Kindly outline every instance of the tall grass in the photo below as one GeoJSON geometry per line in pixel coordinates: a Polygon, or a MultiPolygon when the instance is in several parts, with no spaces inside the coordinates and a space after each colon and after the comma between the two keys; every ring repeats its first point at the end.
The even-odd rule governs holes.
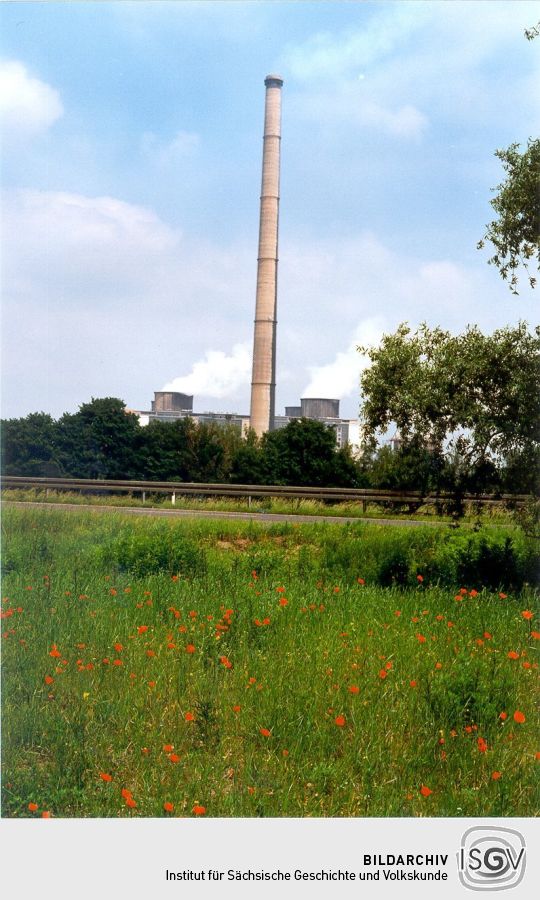
{"type": "MultiPolygon", "coordinates": [[[[511,592],[485,587],[473,577],[452,582],[455,559],[472,560],[479,546],[508,548],[506,533],[474,536],[475,547],[449,554],[457,539],[449,529],[387,530],[373,526],[257,526],[252,523],[133,521],[116,514],[16,509],[4,513],[3,657],[3,815],[106,816],[206,815],[211,816],[526,816],[536,814],[535,773],[539,768],[535,708],[538,669],[533,657],[538,635],[534,591],[525,585],[511,592]],[[450,556],[446,570],[427,565],[450,556]]],[[[530,565],[530,548],[518,542],[511,549],[517,567],[530,565]]]]}

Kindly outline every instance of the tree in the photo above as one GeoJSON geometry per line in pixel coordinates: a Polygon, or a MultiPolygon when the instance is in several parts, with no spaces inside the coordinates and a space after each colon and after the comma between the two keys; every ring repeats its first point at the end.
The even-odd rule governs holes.
{"type": "Polygon", "coordinates": [[[401,324],[394,335],[384,335],[379,348],[359,348],[371,358],[371,365],[361,376],[362,399],[361,416],[363,444],[368,448],[375,448],[379,436],[395,422],[405,446],[419,443],[433,454],[450,456],[457,453],[462,471],[475,471],[484,478],[492,476],[492,466],[502,467],[506,458],[532,454],[540,444],[540,327],[532,335],[522,321],[518,326],[500,329],[491,335],[483,335],[475,325],[456,337],[439,328],[431,329],[424,324],[412,334],[407,324],[401,324]]]}
{"type": "Polygon", "coordinates": [[[106,479],[128,479],[138,477],[137,453],[140,436],[140,427],[137,416],[127,411],[122,400],[115,398],[92,399],[90,403],[81,404],[78,412],[74,414],[64,414],[57,422],[58,456],[63,469],[66,474],[76,477],[106,479]]]}
{"type": "Polygon", "coordinates": [[[283,428],[264,434],[262,440],[262,447],[266,483],[301,486],[352,486],[356,484],[356,466],[347,447],[336,451],[336,439],[335,432],[323,423],[305,418],[294,419],[283,428]]]}
{"type": "Polygon", "coordinates": [[[538,270],[540,262],[540,140],[529,139],[526,150],[519,152],[519,143],[515,143],[505,150],[497,150],[495,154],[501,161],[507,177],[496,189],[498,193],[491,202],[498,217],[487,225],[484,237],[477,245],[480,250],[488,240],[496,250],[487,262],[496,266],[504,280],[508,281],[511,292],[518,295],[518,270],[521,265],[525,269],[531,287],[535,288],[537,280],[529,269],[534,263],[538,270]]]}
{"type": "MultiPolygon", "coordinates": [[[[532,289],[536,286],[537,278],[529,272],[529,264],[535,259],[540,264],[540,140],[529,139],[527,149],[519,153],[519,143],[513,143],[508,149],[495,151],[495,155],[500,159],[507,174],[506,180],[493,190],[500,191],[490,203],[499,217],[486,226],[486,234],[477,244],[477,249],[482,249],[488,240],[496,251],[487,263],[496,265],[504,281],[509,280],[509,289],[517,296],[518,270],[521,265],[525,269],[532,289]]],[[[523,32],[530,42],[540,35],[540,22],[523,32]]]]}
{"type": "Polygon", "coordinates": [[[1,434],[2,438],[2,467],[5,475],[24,475],[36,477],[59,476],[62,472],[57,459],[57,445],[56,424],[50,415],[43,413],[33,413],[24,418],[13,419],[2,422],[1,434]]]}

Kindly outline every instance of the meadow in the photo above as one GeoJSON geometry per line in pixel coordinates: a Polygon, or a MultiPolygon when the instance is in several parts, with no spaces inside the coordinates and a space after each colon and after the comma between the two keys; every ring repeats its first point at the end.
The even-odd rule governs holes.
{"type": "Polygon", "coordinates": [[[530,816],[538,814],[539,735],[537,646],[540,639],[535,581],[538,560],[527,538],[517,528],[453,529],[448,527],[392,528],[366,523],[261,526],[250,522],[133,520],[118,512],[7,508],[3,512],[2,667],[2,815],[7,817],[530,816]]]}

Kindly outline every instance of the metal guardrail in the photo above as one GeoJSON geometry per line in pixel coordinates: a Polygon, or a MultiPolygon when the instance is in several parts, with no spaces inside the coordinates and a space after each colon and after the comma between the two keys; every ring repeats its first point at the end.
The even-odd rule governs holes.
{"type": "MultiPolygon", "coordinates": [[[[141,494],[144,503],[148,494],[170,494],[172,503],[180,496],[248,498],[249,504],[253,498],[269,498],[308,499],[339,502],[360,502],[365,510],[368,502],[396,505],[408,505],[411,510],[425,504],[441,505],[454,499],[454,495],[448,492],[423,494],[418,491],[400,491],[367,489],[265,485],[255,485],[119,480],[85,479],[49,477],[3,476],[0,485],[2,489],[34,489],[64,491],[74,491],[82,493],[116,492],[130,494],[141,494]]],[[[521,506],[531,498],[527,495],[511,495],[465,494],[460,498],[465,502],[488,506],[506,505],[521,506]]]]}

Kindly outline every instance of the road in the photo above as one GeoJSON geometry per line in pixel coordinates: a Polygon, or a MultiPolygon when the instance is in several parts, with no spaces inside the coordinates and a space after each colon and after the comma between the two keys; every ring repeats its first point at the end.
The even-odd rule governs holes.
{"type": "Polygon", "coordinates": [[[125,507],[87,504],[55,503],[24,501],[2,501],[2,506],[21,508],[38,508],[70,510],[81,510],[105,513],[115,512],[128,515],[178,518],[240,520],[257,522],[263,524],[281,523],[302,524],[322,523],[347,524],[360,522],[370,524],[409,527],[415,527],[427,525],[438,526],[445,523],[429,520],[371,518],[283,514],[252,512],[231,512],[204,510],[177,510],[146,507],[125,507]]]}

